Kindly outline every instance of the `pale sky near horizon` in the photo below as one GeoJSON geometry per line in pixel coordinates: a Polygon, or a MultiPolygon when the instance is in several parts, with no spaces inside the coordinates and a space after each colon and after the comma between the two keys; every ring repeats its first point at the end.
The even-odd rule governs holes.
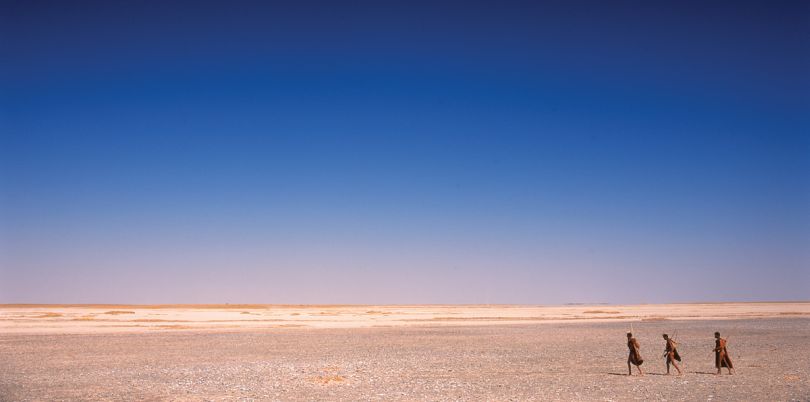
{"type": "Polygon", "coordinates": [[[253,2],[0,1],[0,303],[514,303],[523,304],[810,300],[810,2],[671,1],[429,2],[253,2]]]}

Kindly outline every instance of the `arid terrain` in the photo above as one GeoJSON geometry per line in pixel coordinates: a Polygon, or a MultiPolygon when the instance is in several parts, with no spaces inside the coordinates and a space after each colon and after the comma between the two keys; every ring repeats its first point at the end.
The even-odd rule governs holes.
{"type": "Polygon", "coordinates": [[[619,306],[274,306],[262,305],[174,306],[50,306],[0,305],[0,401],[49,400],[567,400],[810,400],[810,303],[741,303],[619,306]],[[712,334],[716,329],[729,339],[729,349],[737,370],[735,375],[714,376],[712,334]],[[645,377],[627,376],[625,334],[631,325],[643,349],[645,377]],[[683,361],[684,376],[665,376],[663,332],[675,335],[683,361]]]}

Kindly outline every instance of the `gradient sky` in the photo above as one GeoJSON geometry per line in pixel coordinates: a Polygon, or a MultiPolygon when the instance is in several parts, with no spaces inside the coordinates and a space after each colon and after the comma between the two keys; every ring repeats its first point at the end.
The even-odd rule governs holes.
{"type": "Polygon", "coordinates": [[[0,1],[0,302],[77,303],[483,303],[652,302],[810,299],[810,1],[557,2],[287,1],[154,2],[108,1],[0,1]]]}

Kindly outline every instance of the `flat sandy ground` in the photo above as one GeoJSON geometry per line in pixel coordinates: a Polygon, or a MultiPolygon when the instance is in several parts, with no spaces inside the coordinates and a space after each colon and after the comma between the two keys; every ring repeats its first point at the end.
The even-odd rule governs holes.
{"type": "Polygon", "coordinates": [[[2,306],[0,333],[0,400],[403,400],[810,400],[810,317],[807,303],[727,304],[723,305],[517,307],[513,306],[411,307],[325,306],[297,307],[261,306],[155,307],[129,306],[134,313],[103,314],[121,306],[69,307],[2,306]],[[734,376],[714,376],[712,333],[717,329],[729,338],[729,349],[738,371],[734,376]],[[312,322],[263,321],[244,325],[203,320],[193,314],[227,314],[243,316],[288,313],[290,320],[312,316],[312,322]],[[631,322],[643,349],[645,377],[627,377],[625,333],[631,322]],[[684,376],[665,376],[662,333],[676,333],[684,361],[684,376]],[[106,316],[131,320],[118,324],[138,327],[108,327],[109,321],[71,321],[75,318],[106,316]],[[167,314],[172,321],[133,321],[147,314],[167,314]],[[384,316],[388,310],[390,323],[367,318],[384,316]],[[685,312],[697,310],[699,317],[683,318],[685,312]],[[589,318],[595,315],[625,316],[621,318],[589,318]],[[563,320],[556,314],[572,314],[563,320]]]}

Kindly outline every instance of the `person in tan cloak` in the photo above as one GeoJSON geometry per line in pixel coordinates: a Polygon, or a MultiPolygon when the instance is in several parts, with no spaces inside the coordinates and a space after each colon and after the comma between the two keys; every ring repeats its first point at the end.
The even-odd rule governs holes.
{"type": "Polygon", "coordinates": [[[641,376],[645,375],[639,366],[644,362],[640,354],[640,348],[639,344],[635,338],[633,338],[632,333],[627,332],[627,345],[629,350],[629,354],[627,362],[628,368],[628,375],[632,375],[632,368],[631,364],[636,366],[641,376]]]}
{"type": "Polygon", "coordinates": [[[677,343],[671,338],[667,334],[663,334],[663,337],[666,342],[666,345],[664,355],[666,358],[666,362],[667,374],[670,375],[670,365],[674,366],[678,372],[678,375],[681,375],[682,373],[676,361],[681,361],[681,358],[677,350],[677,343]]]}
{"type": "Polygon", "coordinates": [[[727,350],[727,340],[720,337],[720,332],[715,332],[715,337],[716,341],[714,350],[715,354],[715,365],[717,369],[717,375],[721,374],[721,368],[726,367],[729,374],[732,374],[733,365],[730,358],[729,354],[727,350]]]}

